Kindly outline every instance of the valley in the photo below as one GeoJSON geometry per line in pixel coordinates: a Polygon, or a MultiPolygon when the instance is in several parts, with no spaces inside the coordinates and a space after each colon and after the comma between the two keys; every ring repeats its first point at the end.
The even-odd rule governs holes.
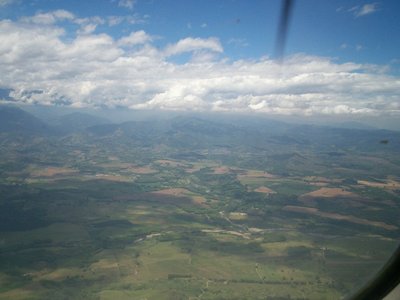
{"type": "Polygon", "coordinates": [[[400,133],[392,131],[348,129],[281,123],[272,120],[237,118],[215,120],[205,116],[187,116],[120,123],[65,127],[61,130],[13,107],[20,119],[13,117],[13,126],[1,119],[0,146],[2,155],[0,159],[0,299],[336,299],[348,296],[368,281],[383,265],[398,245],[400,234],[400,157],[400,133]],[[383,139],[390,140],[386,145],[379,142],[383,139]]]}

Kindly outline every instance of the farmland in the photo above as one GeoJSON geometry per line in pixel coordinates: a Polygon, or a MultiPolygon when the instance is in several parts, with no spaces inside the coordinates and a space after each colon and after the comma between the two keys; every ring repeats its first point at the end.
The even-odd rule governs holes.
{"type": "MultiPolygon", "coordinates": [[[[0,146],[3,154],[0,163],[0,299],[337,299],[349,295],[371,278],[387,260],[397,246],[400,235],[400,193],[400,163],[398,159],[399,141],[384,146],[369,132],[361,136],[357,145],[349,135],[364,133],[317,128],[307,141],[289,141],[283,147],[277,135],[292,136],[290,125],[282,132],[270,132],[247,125],[233,129],[230,123],[217,123],[190,117],[180,117],[168,121],[162,126],[150,126],[145,122],[99,125],[66,134],[36,134],[22,139],[24,132],[2,133],[0,146]],[[333,140],[324,141],[329,133],[333,140]]],[[[390,132],[395,142],[400,134],[390,132]]]]}

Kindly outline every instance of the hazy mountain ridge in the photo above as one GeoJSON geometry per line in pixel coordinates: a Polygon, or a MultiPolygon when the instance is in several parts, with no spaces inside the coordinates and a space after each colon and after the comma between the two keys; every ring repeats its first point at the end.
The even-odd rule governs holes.
{"type": "Polygon", "coordinates": [[[156,119],[152,118],[146,121],[131,121],[119,123],[110,123],[107,119],[86,113],[75,112],[60,116],[56,116],[53,123],[49,124],[20,108],[4,106],[0,106],[0,130],[4,133],[25,133],[33,136],[38,135],[44,136],[49,135],[57,137],[64,136],[74,133],[95,140],[99,138],[113,140],[122,143],[131,142],[138,145],[148,145],[163,144],[171,146],[188,145],[194,148],[206,148],[210,146],[222,146],[228,144],[232,147],[258,147],[269,149],[285,146],[318,149],[322,151],[336,151],[336,148],[357,149],[364,151],[375,151],[381,149],[395,151],[400,151],[400,133],[395,131],[376,129],[360,129],[338,128],[326,126],[292,124],[268,119],[262,120],[255,120],[243,118],[226,118],[222,120],[208,117],[190,115],[156,119]]]}
{"type": "Polygon", "coordinates": [[[41,120],[37,118],[31,114],[21,109],[14,107],[4,106],[0,106],[0,131],[3,132],[33,133],[31,134],[40,133],[48,133],[51,131],[51,127],[41,120]]]}
{"type": "Polygon", "coordinates": [[[65,154],[69,151],[80,151],[83,143],[87,149],[98,149],[98,151],[111,151],[115,148],[122,153],[132,153],[132,159],[140,157],[144,162],[151,157],[178,159],[189,158],[194,161],[207,159],[218,160],[226,164],[236,165],[243,168],[252,168],[261,167],[268,168],[283,176],[290,174],[300,174],[305,171],[314,174],[321,170],[321,166],[329,163],[351,169],[355,159],[359,166],[363,166],[366,175],[372,167],[372,162],[367,162],[357,159],[357,153],[372,153],[379,152],[387,158],[380,163],[388,170],[397,171],[395,166],[400,148],[400,133],[394,131],[384,130],[349,129],[324,126],[291,124],[269,119],[261,120],[254,120],[250,118],[232,118],[217,119],[211,116],[195,115],[184,115],[157,119],[153,117],[146,120],[101,124],[82,128],[71,133],[63,131],[52,141],[48,139],[41,142],[43,146],[65,154]],[[65,146],[57,150],[56,143],[65,146]]]}
{"type": "Polygon", "coordinates": [[[52,125],[57,127],[60,131],[69,132],[73,132],[80,131],[89,127],[97,125],[111,123],[110,121],[104,118],[86,113],[78,112],[74,112],[59,117],[54,120],[52,125]]]}

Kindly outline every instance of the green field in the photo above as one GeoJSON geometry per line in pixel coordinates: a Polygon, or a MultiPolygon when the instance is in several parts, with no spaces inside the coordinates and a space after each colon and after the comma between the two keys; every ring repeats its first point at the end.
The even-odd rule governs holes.
{"type": "Polygon", "coordinates": [[[326,155],[323,149],[313,151],[289,145],[285,149],[297,154],[279,154],[275,144],[266,143],[263,160],[259,151],[234,139],[229,150],[223,150],[212,137],[204,138],[204,145],[200,149],[186,141],[176,142],[176,135],[151,137],[143,142],[135,138],[125,140],[116,134],[100,135],[85,132],[61,137],[43,138],[39,144],[33,139],[14,144],[3,142],[1,146],[5,157],[1,158],[0,196],[0,299],[339,299],[352,293],[375,274],[398,245],[400,222],[397,217],[400,210],[399,175],[400,166],[394,163],[395,152],[371,150],[367,153],[360,150],[346,152],[346,160],[326,155]],[[392,172],[384,176],[373,168],[371,157],[385,160],[392,172]],[[341,171],[333,173],[332,164],[341,171]],[[353,162],[351,169],[347,169],[349,161],[353,162]]]}

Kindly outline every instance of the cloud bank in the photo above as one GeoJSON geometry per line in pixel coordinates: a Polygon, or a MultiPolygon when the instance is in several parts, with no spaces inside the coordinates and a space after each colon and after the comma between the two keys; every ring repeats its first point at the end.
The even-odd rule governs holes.
{"type": "Polygon", "coordinates": [[[400,89],[400,78],[388,74],[386,66],[356,64],[351,62],[339,63],[332,59],[301,54],[288,57],[283,66],[268,57],[251,60],[230,60],[224,56],[224,46],[217,37],[204,38],[188,37],[157,48],[154,36],[142,30],[131,32],[118,39],[97,31],[95,24],[112,24],[100,18],[80,19],[67,11],[54,11],[15,21],[7,20],[0,21],[0,67],[2,71],[0,77],[0,89],[13,89],[10,95],[17,102],[51,105],[67,105],[75,107],[123,107],[135,109],[154,109],[212,111],[258,112],[289,115],[342,114],[364,114],[368,115],[395,114],[400,113],[400,103],[398,93],[400,89]],[[72,37],[61,24],[72,23],[80,26],[72,37]]]}

